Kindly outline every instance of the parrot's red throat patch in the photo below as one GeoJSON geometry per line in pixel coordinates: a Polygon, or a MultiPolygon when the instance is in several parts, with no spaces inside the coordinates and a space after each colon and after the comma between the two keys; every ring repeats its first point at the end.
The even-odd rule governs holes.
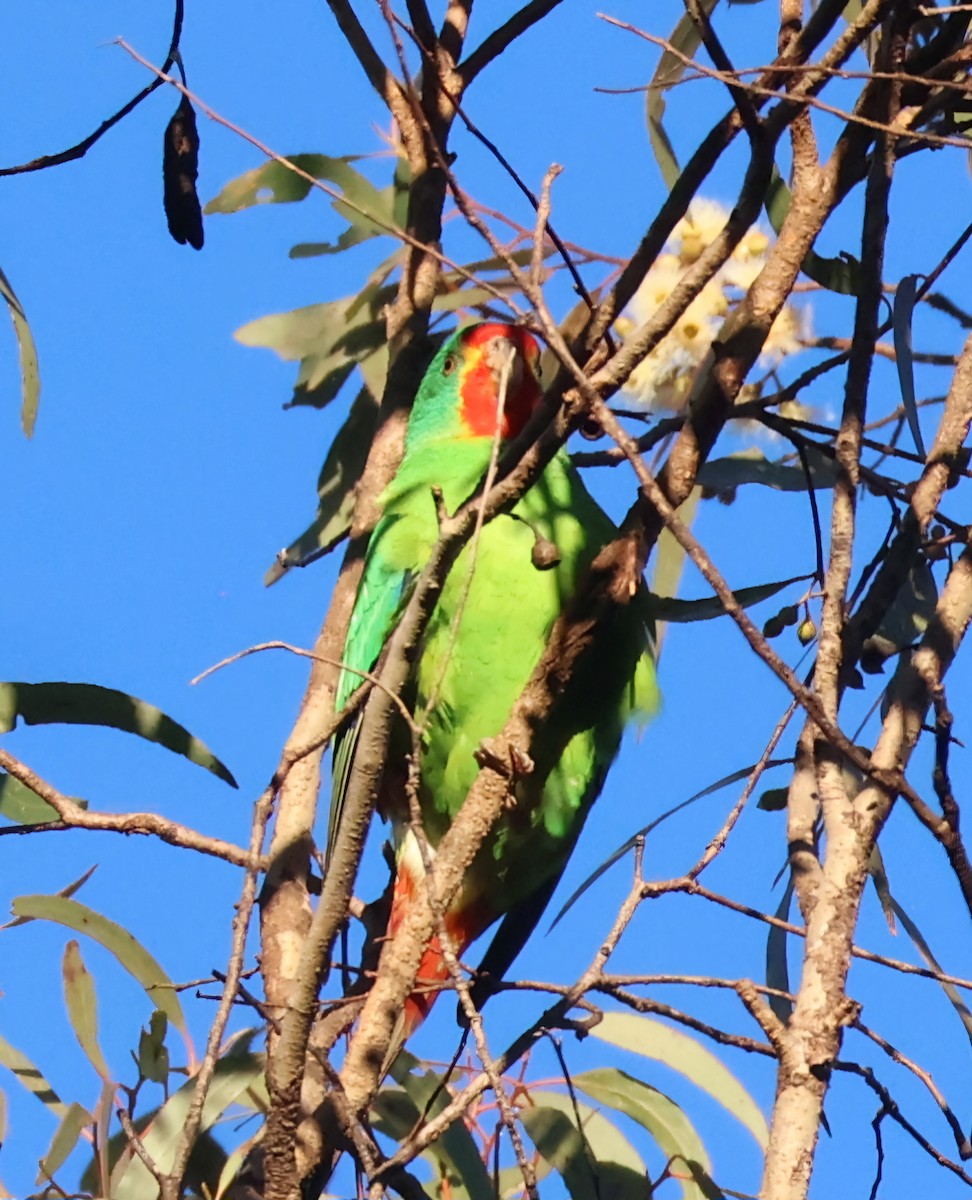
{"type": "Polygon", "coordinates": [[[540,349],[536,339],[525,329],[502,323],[485,323],[471,328],[462,338],[465,349],[460,382],[461,418],[470,436],[494,438],[498,426],[503,440],[512,439],[522,430],[539,403],[542,395],[539,380],[540,349]],[[505,396],[502,395],[504,377],[506,381],[505,396]]]}

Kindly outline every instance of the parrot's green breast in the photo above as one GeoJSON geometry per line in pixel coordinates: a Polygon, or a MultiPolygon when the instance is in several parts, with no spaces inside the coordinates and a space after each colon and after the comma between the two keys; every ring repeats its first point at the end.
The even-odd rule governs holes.
{"type": "MultiPolygon", "coordinates": [[[[423,729],[419,795],[427,836],[435,847],[461,806],[479,770],[475,755],[483,740],[498,735],[543,652],[554,623],[582,581],[594,557],[616,532],[562,451],[511,512],[494,518],[463,550],[449,574],[427,629],[414,672],[414,689],[406,699],[423,729]],[[556,549],[557,564],[541,569],[533,563],[538,540],[556,549]]],[[[646,718],[658,705],[649,632],[639,596],[621,610],[533,741],[534,770],[517,780],[514,803],[494,827],[471,870],[463,893],[467,901],[486,899],[499,916],[561,871],[617,750],[625,724],[633,717],[646,718]]],[[[371,669],[388,631],[382,612],[406,599],[408,583],[424,565],[438,534],[433,485],[439,486],[451,512],[474,490],[486,467],[491,446],[477,439],[438,446],[433,442],[407,457],[386,495],[384,515],[374,534],[348,641],[350,665],[371,669]]],[[[396,812],[394,799],[386,816],[407,821],[404,795],[396,812]]],[[[342,683],[347,693],[357,684],[353,678],[342,683]]]]}

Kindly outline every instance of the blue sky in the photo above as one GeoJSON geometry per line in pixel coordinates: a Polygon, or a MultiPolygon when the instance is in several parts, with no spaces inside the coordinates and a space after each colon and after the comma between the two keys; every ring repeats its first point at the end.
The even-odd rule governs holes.
{"type": "MultiPolygon", "coordinates": [[[[161,207],[161,136],[178,97],[160,90],[76,164],[1,181],[0,265],[20,294],[39,345],[43,392],[36,436],[29,444],[19,432],[15,341],[0,325],[0,404],[6,500],[0,535],[7,580],[0,614],[5,679],[79,679],[124,689],[157,704],[207,742],[237,775],[239,793],[165,752],[108,730],[19,729],[4,742],[53,783],[108,810],[154,809],[209,833],[245,840],[251,803],[268,778],[297,709],[307,669],[283,653],[255,656],[191,688],[189,679],[235,650],[273,638],[309,646],[324,614],[335,571],[329,560],[265,590],[261,577],[274,556],[313,517],[317,469],[345,409],[284,411],[295,367],[233,342],[232,331],[254,317],[356,292],[375,251],[293,262],[286,255],[294,242],[332,239],[342,227],[324,198],[209,219],[201,255],[169,240],[161,207]]],[[[567,5],[477,82],[467,109],[535,187],[552,160],[566,166],[554,194],[554,221],[562,236],[620,256],[630,250],[664,196],[645,132],[642,96],[596,96],[592,88],[637,86],[649,78],[657,53],[646,43],[602,24],[586,6],[567,5]]],[[[289,0],[273,7],[216,1],[188,12],[182,47],[192,88],[218,111],[280,152],[378,153],[387,121],[320,2],[289,0]]],[[[669,630],[661,666],[665,710],[638,743],[627,745],[568,871],[561,899],[627,835],[673,803],[757,758],[787,699],[726,621],[669,630]]],[[[233,869],[143,841],[73,833],[0,840],[0,915],[17,894],[54,891],[98,863],[80,899],[127,926],[180,981],[224,968],[238,880],[233,869]]],[[[77,141],[146,82],[145,72],[111,41],[121,35],[149,58],[163,58],[172,18],[167,5],[52,3],[0,12],[0,69],[20,119],[6,122],[3,163],[19,162],[77,141]]],[[[38,923],[0,934],[0,1034],[38,1063],[65,1099],[94,1103],[98,1084],[71,1040],[60,992],[64,931],[38,923]]],[[[679,896],[644,906],[615,960],[616,969],[762,976],[763,928],[679,896]]],[[[966,1123],[969,1044],[950,1005],[934,984],[888,976],[877,967],[855,964],[851,984],[869,1023],[929,1068],[966,1123]]],[[[734,587],[788,577],[813,569],[806,501],[748,490],[729,508],[706,504],[697,529],[734,587]]],[[[967,976],[972,940],[943,863],[907,812],[897,811],[884,850],[893,889],[926,931],[947,969],[967,976]]],[[[961,151],[905,162],[886,277],[893,280],[935,262],[956,233],[946,221],[917,229],[930,174],[941,194],[965,196],[969,183],[961,151]]],[[[827,1105],[833,1137],[823,1139],[817,1194],[866,1195],[874,1171],[869,1124],[876,1102],[858,1081],[841,1080],[827,1105]]],[[[533,944],[516,969],[521,976],[571,981],[594,954],[630,878],[622,864],[593,890],[573,918],[533,944]]],[[[707,883],[763,910],[777,906],[773,881],[785,858],[782,816],[750,810],[707,883]]],[[[758,1158],[709,1102],[662,1070],[644,1076],[683,1101],[712,1149],[716,1178],[744,1191],[758,1187],[758,1158]]],[[[26,1194],[54,1128],[45,1110],[0,1071],[10,1110],[0,1178],[15,1197],[26,1194]]],[[[98,985],[105,1052],[120,1073],[150,1008],[102,952],[81,946],[98,985]]],[[[662,827],[647,846],[646,871],[662,878],[691,864],[737,795],[730,788],[662,827]]],[[[934,1181],[936,1196],[957,1196],[964,1185],[933,1167],[894,1127],[886,1126],[885,1200],[934,1181]]],[[[479,145],[456,133],[457,169],[480,200],[530,223],[531,213],[479,145]]],[[[200,117],[202,198],[261,159],[239,138],[200,117]]],[[[776,41],[769,7],[741,5],[723,12],[720,28],[741,65],[768,59],[776,41]]],[[[693,84],[668,104],[676,143],[686,155],[725,103],[717,89],[693,84]]],[[[878,1075],[896,1085],[913,1119],[948,1152],[948,1132],[925,1092],[884,1059],[878,1075]]],[[[860,943],[917,962],[906,936],[891,937],[872,894],[866,899],[860,943]]],[[[733,1003],[678,990],[660,997],[753,1034],[733,1003]]],[[[456,1037],[445,1002],[415,1042],[416,1052],[445,1057],[456,1037]]],[[[720,1052],[768,1112],[773,1086],[768,1065],[720,1052]]],[[[534,1000],[496,1003],[490,1041],[498,1046],[537,1009],[534,1000]]],[[[848,334],[850,304],[814,302],[817,332],[848,334]]],[[[956,326],[921,318],[917,344],[957,352],[956,326]]],[[[594,485],[618,515],[634,494],[631,479],[615,471],[594,485]]],[[[855,251],[857,237],[843,213],[822,236],[824,252],[855,251]]],[[[871,395],[878,412],[898,403],[894,371],[879,362],[871,395]]],[[[734,151],[705,194],[731,200],[741,158],[734,151]]],[[[960,663],[950,683],[959,739],[970,672],[960,663]]],[[[839,411],[841,381],[834,375],[813,397],[821,410],[839,411]]],[[[652,30],[667,33],[681,10],[672,2],[651,6],[652,30]]],[[[514,4],[477,8],[474,42],[514,4]]],[[[968,269],[961,260],[942,285],[958,299],[968,292],[968,269]]],[[[570,1047],[573,1070],[598,1061],[598,1047],[570,1047]]],[[[881,529],[887,512],[866,496],[862,519],[881,529]]],[[[952,762],[957,795],[970,778],[961,749],[952,762]]],[[[635,23],[649,18],[633,0],[610,11],[635,23]]],[[[919,755],[911,778],[929,794],[927,756],[919,755]]],[[[200,1041],[212,1005],[189,1004],[200,1041]]],[[[479,254],[471,238],[455,232],[456,253],[479,254]]],[[[943,373],[921,382],[927,394],[944,391],[943,373]]],[[[554,286],[550,302],[565,313],[571,297],[554,286]]],[[[795,663],[800,650],[792,636],[778,643],[795,663]]],[[[554,1061],[540,1059],[532,1075],[555,1074],[554,1061]]],[[[706,590],[689,569],[686,595],[706,590]]],[[[872,696],[848,702],[863,714],[872,696]]]]}

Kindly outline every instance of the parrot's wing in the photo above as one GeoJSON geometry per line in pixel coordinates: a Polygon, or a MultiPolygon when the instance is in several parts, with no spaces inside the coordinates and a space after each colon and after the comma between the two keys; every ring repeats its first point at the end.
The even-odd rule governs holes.
{"type": "MultiPolygon", "coordinates": [[[[376,555],[369,554],[349,625],[342,670],[337,685],[336,710],[340,711],[363,680],[356,672],[371,671],[378,663],[385,645],[410,594],[416,573],[410,570],[389,571],[376,555]]],[[[332,787],[325,856],[326,870],[341,818],[363,712],[362,706],[338,729],[334,744],[332,787]]]]}

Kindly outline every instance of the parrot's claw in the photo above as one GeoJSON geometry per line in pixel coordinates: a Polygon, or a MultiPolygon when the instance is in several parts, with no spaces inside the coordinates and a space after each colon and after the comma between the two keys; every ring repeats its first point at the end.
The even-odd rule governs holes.
{"type": "MultiPolygon", "coordinates": [[[[488,767],[509,780],[513,786],[518,779],[533,773],[535,764],[527,752],[516,746],[508,746],[504,755],[498,747],[495,740],[487,738],[482,740],[474,756],[480,767],[488,767]]],[[[512,786],[509,795],[508,806],[513,807],[516,801],[512,786]]]]}

